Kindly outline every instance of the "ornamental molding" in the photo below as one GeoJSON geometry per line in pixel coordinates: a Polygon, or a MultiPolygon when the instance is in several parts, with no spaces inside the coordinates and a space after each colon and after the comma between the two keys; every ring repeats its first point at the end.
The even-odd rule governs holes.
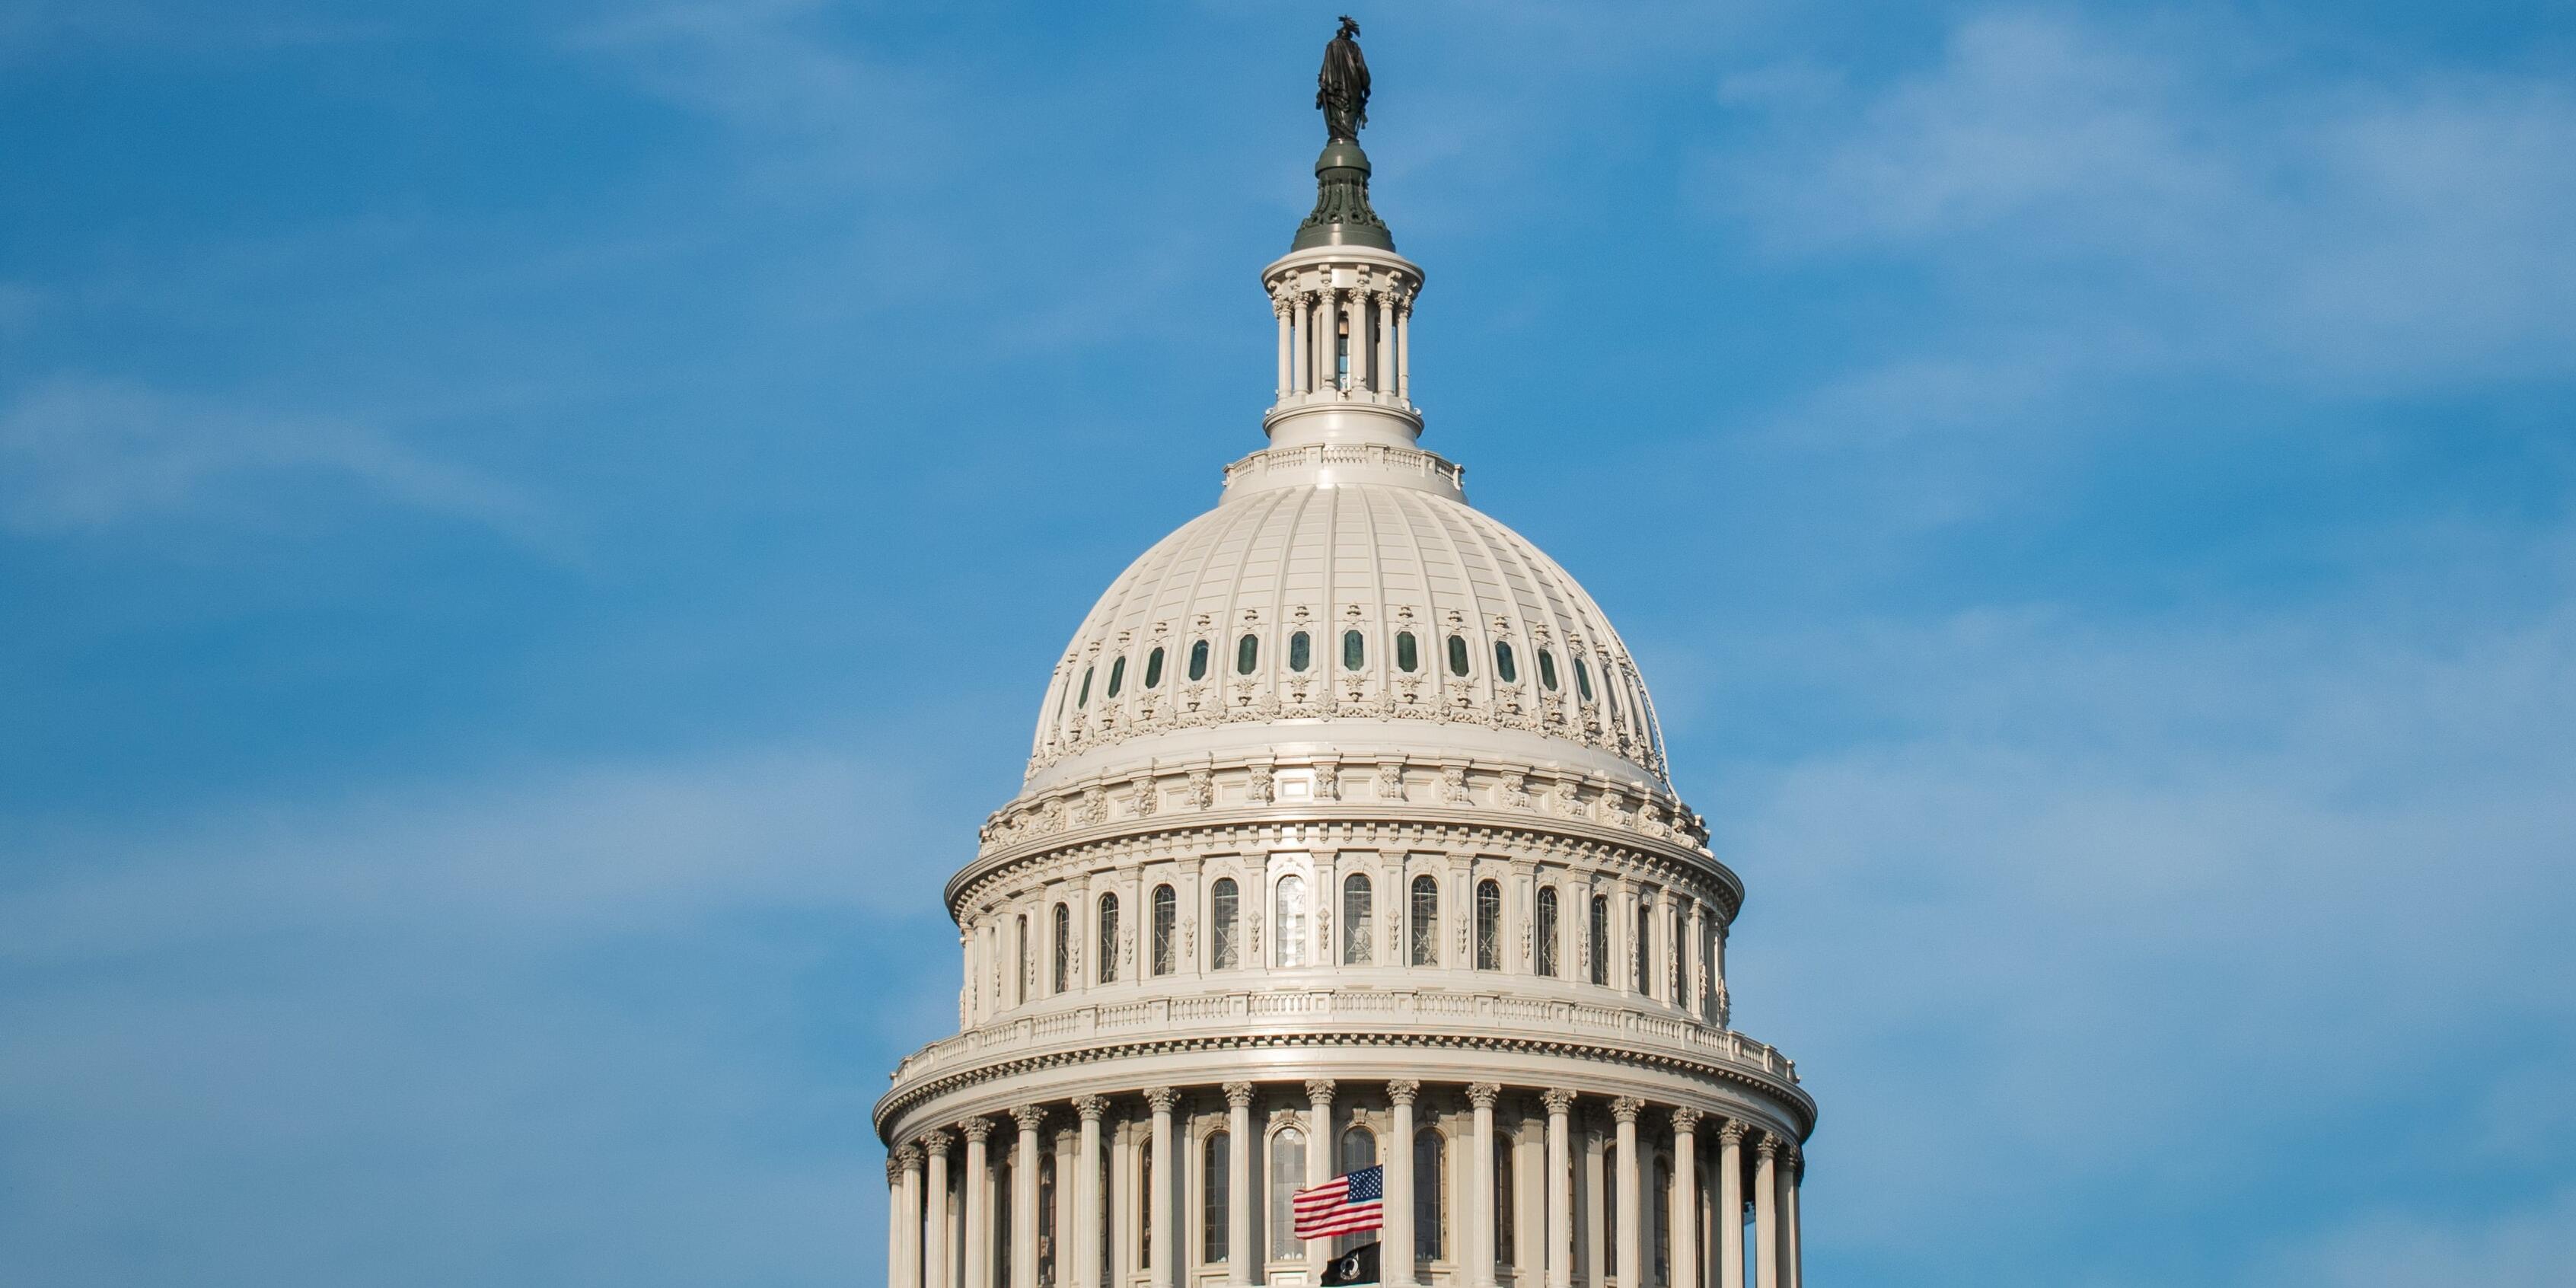
{"type": "MultiPolygon", "coordinates": [[[[901,1117],[923,1105],[1012,1077],[1159,1056],[1330,1048],[1449,1050],[1508,1056],[1568,1057],[1737,1088],[1784,1105],[1798,1122],[1800,1135],[1813,1129],[1815,1102],[1791,1081],[1741,1067],[1687,1058],[1671,1053],[1550,1038],[1525,1038],[1490,1035],[1347,1032],[1328,1034],[1210,1034],[1201,1036],[1150,1038],[1026,1056],[960,1070],[892,1090],[878,1102],[872,1115],[881,1136],[901,1117]]],[[[1152,1086],[1142,1092],[1151,1109],[1167,1109],[1179,1102],[1179,1092],[1168,1086],[1152,1086]]],[[[1388,1083],[1389,1098],[1398,1104],[1397,1088],[1410,1085],[1413,1103],[1419,1103],[1420,1081],[1404,1078],[1388,1083]]],[[[1708,1111],[1731,1117],[1744,1112],[1744,1106],[1720,1103],[1708,1111]]],[[[1767,1129],[1762,1136],[1775,1150],[1784,1137],[1767,1129]]]]}

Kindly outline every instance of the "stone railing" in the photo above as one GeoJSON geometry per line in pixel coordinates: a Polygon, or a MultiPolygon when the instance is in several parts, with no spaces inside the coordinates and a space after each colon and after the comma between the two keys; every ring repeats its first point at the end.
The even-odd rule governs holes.
{"type": "Polygon", "coordinates": [[[1457,989],[1254,989],[1083,1005],[996,1021],[929,1045],[904,1059],[890,1077],[897,1086],[1004,1057],[1150,1037],[1158,1038],[1308,1029],[1342,1032],[1379,1023],[1407,1033],[1504,1036],[1536,1032],[1729,1064],[1795,1085],[1795,1064],[1772,1047],[1734,1031],[1621,1006],[1457,989]]]}
{"type": "Polygon", "coordinates": [[[1224,479],[1228,486],[1277,472],[1303,473],[1336,468],[1419,475],[1455,490],[1463,487],[1464,467],[1429,451],[1371,443],[1351,444],[1329,443],[1267,449],[1249,454],[1225,466],[1224,479]]]}

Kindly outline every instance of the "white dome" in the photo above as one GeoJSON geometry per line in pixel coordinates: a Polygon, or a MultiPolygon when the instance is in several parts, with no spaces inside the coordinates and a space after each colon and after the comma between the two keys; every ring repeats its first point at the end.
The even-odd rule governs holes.
{"type": "Polygon", "coordinates": [[[1058,664],[1035,733],[1029,790],[1132,762],[1191,759],[1261,748],[1291,754],[1313,744],[1348,753],[1461,748],[1531,762],[1555,762],[1670,789],[1650,703],[1628,651],[1594,601],[1569,574],[1523,537],[1463,502],[1455,466],[1421,449],[1370,445],[1315,445],[1261,451],[1230,467],[1224,502],[1155,544],[1117,578],[1086,617],[1058,664]]]}

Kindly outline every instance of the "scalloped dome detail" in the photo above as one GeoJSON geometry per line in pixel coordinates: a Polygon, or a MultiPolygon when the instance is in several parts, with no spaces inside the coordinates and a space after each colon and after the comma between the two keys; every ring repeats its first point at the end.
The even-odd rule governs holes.
{"type": "Polygon", "coordinates": [[[1670,792],[1654,711],[1632,657],[1595,602],[1564,569],[1507,526],[1434,488],[1369,482],[1242,489],[1149,548],[1116,579],[1085,618],[1057,664],[1038,722],[1028,773],[1033,781],[1067,759],[1116,745],[1130,759],[1160,754],[1155,739],[1167,736],[1174,755],[1204,755],[1208,732],[1243,725],[1244,743],[1388,736],[1430,747],[1455,741],[1458,729],[1402,735],[1407,720],[1536,734],[1579,758],[1608,755],[1670,792]]]}

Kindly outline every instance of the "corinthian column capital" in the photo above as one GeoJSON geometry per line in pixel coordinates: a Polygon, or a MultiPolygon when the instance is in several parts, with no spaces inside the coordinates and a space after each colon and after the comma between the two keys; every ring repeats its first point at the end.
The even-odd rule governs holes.
{"type": "Polygon", "coordinates": [[[918,1139],[927,1156],[945,1156],[954,1138],[946,1131],[934,1129],[924,1134],[918,1139]]]}
{"type": "Polygon", "coordinates": [[[1577,1093],[1569,1088],[1556,1087],[1547,1089],[1542,1094],[1542,1101],[1550,1114],[1559,1115],[1569,1113],[1577,1098],[1577,1093]]]}
{"type": "Polygon", "coordinates": [[[1412,1079],[1395,1079],[1387,1083],[1387,1093],[1392,1103],[1398,1105],[1411,1105],[1416,1102],[1420,1088],[1420,1082],[1412,1079]]]}
{"type": "Polygon", "coordinates": [[[1336,1084],[1333,1079],[1325,1078],[1308,1079],[1303,1085],[1310,1103],[1319,1109],[1328,1107],[1334,1099],[1336,1084]]]}
{"type": "Polygon", "coordinates": [[[1470,1084],[1465,1091],[1472,1106],[1479,1109],[1491,1109],[1499,1098],[1501,1087],[1495,1083],[1486,1082],[1470,1084]]]}
{"type": "Polygon", "coordinates": [[[1229,1109],[1243,1109],[1250,1105],[1255,1095],[1255,1084],[1248,1081],[1237,1081],[1223,1084],[1222,1090],[1229,1109]]]}
{"type": "Polygon", "coordinates": [[[1702,1111],[1694,1108],[1682,1107],[1671,1111],[1671,1122],[1673,1130],[1677,1133],[1692,1133],[1705,1115],[1702,1111]]]}
{"type": "Polygon", "coordinates": [[[959,1121],[957,1125],[958,1130],[969,1143],[984,1143],[997,1125],[992,1119],[980,1116],[959,1121]]]}
{"type": "Polygon", "coordinates": [[[1633,1097],[1620,1097],[1612,1100],[1610,1108],[1613,1119],[1622,1124],[1634,1123],[1644,1108],[1644,1101],[1633,1097]]]}
{"type": "Polygon", "coordinates": [[[1014,1107],[1009,1111],[1022,1132],[1034,1132],[1043,1124],[1048,1114],[1048,1109],[1042,1105],[1033,1104],[1014,1107]]]}
{"type": "Polygon", "coordinates": [[[1151,1110],[1157,1114],[1170,1112],[1178,1102],[1179,1094],[1175,1089],[1167,1086],[1148,1087],[1143,1093],[1151,1110]]]}
{"type": "Polygon", "coordinates": [[[1086,1122],[1098,1122],[1105,1117],[1109,1104],[1107,1098],[1096,1095],[1084,1095],[1076,1098],[1073,1103],[1080,1120],[1086,1122]]]}

